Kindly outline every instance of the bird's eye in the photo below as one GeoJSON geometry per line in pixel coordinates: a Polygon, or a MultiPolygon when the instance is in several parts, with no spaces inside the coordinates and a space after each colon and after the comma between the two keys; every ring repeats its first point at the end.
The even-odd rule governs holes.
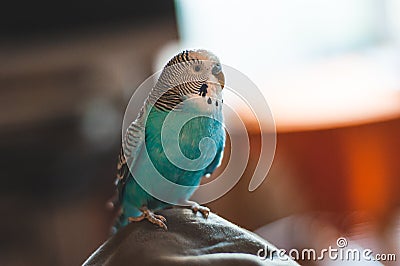
{"type": "Polygon", "coordinates": [[[195,71],[198,72],[202,69],[201,68],[199,65],[196,65],[194,68],[195,71]]]}

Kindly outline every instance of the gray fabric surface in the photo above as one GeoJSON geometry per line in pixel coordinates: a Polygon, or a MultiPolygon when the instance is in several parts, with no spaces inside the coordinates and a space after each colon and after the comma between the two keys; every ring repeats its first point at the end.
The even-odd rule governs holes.
{"type": "Polygon", "coordinates": [[[298,265],[292,260],[281,260],[276,255],[263,260],[257,256],[258,249],[267,247],[271,251],[277,248],[256,235],[233,224],[215,214],[211,213],[207,220],[199,214],[193,214],[190,209],[174,208],[158,212],[167,218],[168,232],[146,221],[131,223],[109,239],[91,255],[84,265],[239,265],[298,265]]]}

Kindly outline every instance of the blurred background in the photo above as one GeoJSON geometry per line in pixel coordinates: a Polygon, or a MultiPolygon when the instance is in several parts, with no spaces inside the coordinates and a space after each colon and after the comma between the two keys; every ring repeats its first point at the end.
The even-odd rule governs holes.
{"type": "MultiPolygon", "coordinates": [[[[226,64],[240,70],[255,82],[267,99],[277,125],[277,144],[274,162],[266,180],[255,192],[248,192],[248,185],[259,156],[261,133],[252,117],[239,107],[249,131],[251,154],[245,173],[239,182],[228,194],[208,205],[214,212],[243,227],[255,231],[280,248],[326,248],[334,244],[338,236],[345,236],[354,246],[371,249],[378,253],[399,253],[400,247],[400,70],[400,1],[394,0],[228,1],[132,1],[65,1],[18,1],[3,3],[0,12],[0,175],[2,184],[0,198],[0,265],[79,265],[108,237],[114,213],[106,209],[106,201],[113,195],[116,158],[119,150],[123,112],[135,88],[150,75],[161,68],[171,56],[183,49],[194,48],[210,49],[226,64]]],[[[332,262],[303,262],[307,265],[333,265],[332,262]]],[[[228,152],[223,163],[229,160],[228,152]]]]}

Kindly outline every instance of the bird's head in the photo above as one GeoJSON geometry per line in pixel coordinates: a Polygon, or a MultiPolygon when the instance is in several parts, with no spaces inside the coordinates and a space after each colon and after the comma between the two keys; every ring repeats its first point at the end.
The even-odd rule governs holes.
{"type": "Polygon", "coordinates": [[[221,93],[225,83],[225,80],[220,61],[214,54],[209,51],[200,49],[198,50],[186,50],[174,56],[167,64],[164,68],[158,80],[156,87],[156,92],[159,91],[154,96],[158,97],[156,106],[165,108],[170,110],[185,99],[195,97],[200,97],[204,98],[206,102],[217,100],[222,101],[222,97],[221,93]]]}
{"type": "Polygon", "coordinates": [[[209,81],[218,83],[221,87],[221,90],[224,86],[225,80],[221,64],[218,58],[212,52],[201,49],[196,50],[187,50],[180,53],[175,56],[170,60],[166,66],[166,68],[173,67],[171,68],[177,67],[173,70],[176,70],[178,75],[182,75],[183,77],[182,79],[183,83],[193,81],[209,81]],[[185,79],[184,76],[192,76],[189,78],[185,79]]]}

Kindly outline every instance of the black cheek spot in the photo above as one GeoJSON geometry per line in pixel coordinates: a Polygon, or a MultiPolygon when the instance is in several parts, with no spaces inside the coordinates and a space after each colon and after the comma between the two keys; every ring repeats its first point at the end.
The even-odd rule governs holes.
{"type": "Polygon", "coordinates": [[[218,106],[218,101],[216,101],[216,106],[218,106]]]}
{"type": "Polygon", "coordinates": [[[204,84],[200,87],[199,92],[198,94],[202,96],[203,97],[205,97],[208,91],[207,92],[208,85],[204,84]]]}
{"type": "Polygon", "coordinates": [[[211,98],[208,98],[207,103],[209,104],[213,103],[212,102],[211,98]]]}

